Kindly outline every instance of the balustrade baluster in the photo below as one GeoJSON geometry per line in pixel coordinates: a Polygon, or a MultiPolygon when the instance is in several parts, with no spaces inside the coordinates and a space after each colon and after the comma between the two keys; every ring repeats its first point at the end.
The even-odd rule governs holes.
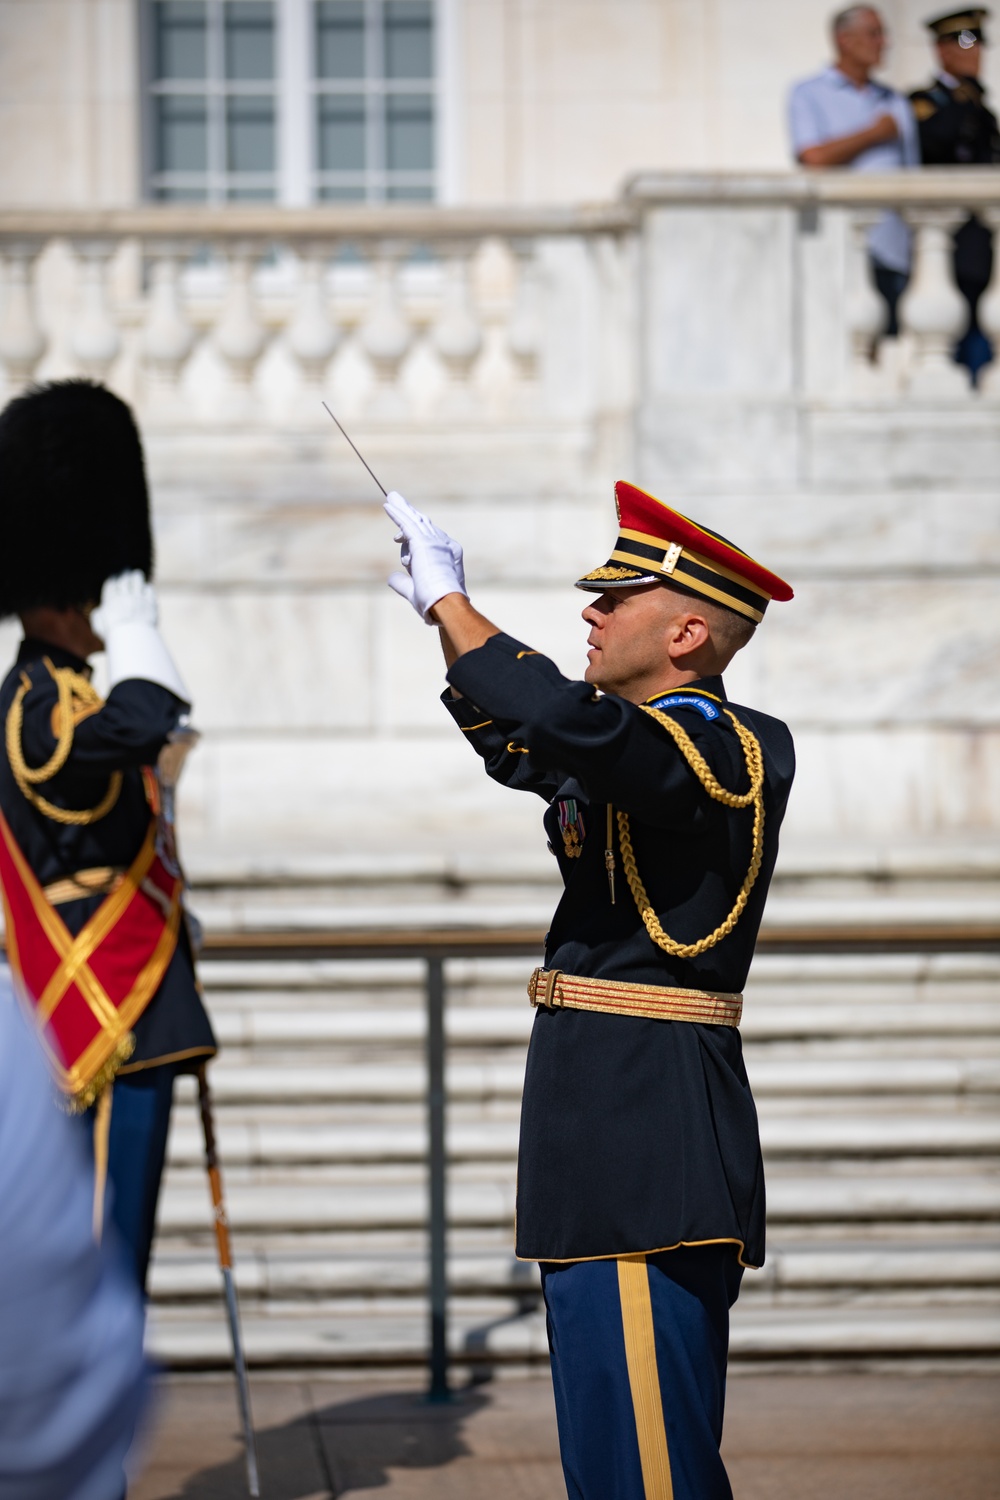
{"type": "Polygon", "coordinates": [[[412,331],[401,310],[397,279],[397,253],[383,248],[375,259],[374,280],[369,311],[359,330],[360,343],[371,362],[376,374],[376,385],[370,401],[370,415],[389,420],[406,417],[406,404],[398,386],[399,369],[412,341],[412,331]]]}
{"type": "Polygon", "coordinates": [[[431,341],[447,372],[448,382],[442,397],[442,409],[452,416],[469,415],[476,409],[470,382],[472,367],[483,345],[482,331],[472,306],[469,282],[469,250],[461,250],[449,255],[445,268],[445,285],[441,311],[431,331],[431,341]]]}
{"type": "Polygon", "coordinates": [[[990,339],[993,346],[993,360],[979,373],[978,390],[988,396],[1000,396],[1000,213],[980,211],[980,217],[988,223],[994,234],[994,254],[991,280],[980,300],[978,307],[978,317],[980,326],[990,339]]]}
{"type": "Polygon", "coordinates": [[[258,314],[252,279],[256,253],[250,246],[234,246],[228,257],[228,287],[221,315],[214,332],[214,345],[225,362],[230,378],[230,391],[226,406],[230,415],[240,417],[249,413],[252,407],[251,384],[258,360],[265,346],[267,333],[258,314]]]}
{"type": "Polygon", "coordinates": [[[884,384],[881,370],[872,362],[875,346],[888,321],[888,307],[874,285],[867,238],[871,217],[858,216],[849,224],[847,249],[848,259],[846,283],[846,322],[851,341],[851,367],[850,384],[855,393],[866,394],[874,392],[884,384]]]}
{"type": "Polygon", "coordinates": [[[47,346],[47,340],[37,320],[32,282],[32,271],[41,247],[41,241],[10,242],[4,249],[5,277],[3,312],[0,322],[0,362],[6,374],[9,386],[16,390],[28,383],[47,346]]]}
{"type": "Polygon", "coordinates": [[[182,249],[165,243],[151,249],[149,309],[143,331],[142,350],[151,408],[172,414],[176,408],[181,370],[195,342],[195,333],[185,314],[181,285],[182,249]]]}
{"type": "MultiPolygon", "coordinates": [[[[292,317],[286,329],[287,344],[307,383],[321,391],[327,366],[342,341],[342,331],[330,315],[325,279],[330,253],[326,248],[311,247],[300,251],[299,283],[292,317]]],[[[318,416],[324,416],[320,408],[318,416]]]]}
{"type": "Polygon", "coordinates": [[[70,351],[80,371],[93,379],[104,380],[111,366],[121,350],[121,337],[109,306],[107,283],[108,264],[115,248],[112,242],[103,240],[75,241],[73,246],[79,265],[79,287],[78,312],[70,334],[70,351]]]}
{"type": "Polygon", "coordinates": [[[511,247],[516,257],[517,279],[514,304],[507,329],[507,346],[521,381],[529,386],[537,379],[540,327],[538,308],[539,292],[539,274],[534,245],[527,241],[513,241],[511,247]]]}
{"type": "Polygon", "coordinates": [[[955,216],[949,212],[921,210],[908,216],[915,225],[915,250],[913,275],[899,306],[900,325],[915,337],[915,360],[908,387],[911,395],[939,397],[960,396],[969,389],[968,372],[953,361],[953,348],[965,325],[968,307],[953,282],[953,250],[950,230],[954,227],[955,216]]]}

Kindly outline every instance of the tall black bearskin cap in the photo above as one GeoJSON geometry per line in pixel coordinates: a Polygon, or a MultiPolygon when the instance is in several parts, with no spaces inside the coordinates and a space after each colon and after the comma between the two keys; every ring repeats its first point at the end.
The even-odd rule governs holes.
{"type": "Polygon", "coordinates": [[[151,577],[154,556],[141,441],[130,408],[103,386],[81,378],[31,387],[0,411],[0,618],[43,605],[61,608],[99,601],[104,581],[122,571],[136,569],[151,577]]]}

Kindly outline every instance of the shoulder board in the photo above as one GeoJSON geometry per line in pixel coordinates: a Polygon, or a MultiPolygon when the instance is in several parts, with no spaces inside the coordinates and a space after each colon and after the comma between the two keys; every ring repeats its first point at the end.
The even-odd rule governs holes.
{"type": "Polygon", "coordinates": [[[696,709],[708,721],[719,719],[721,715],[721,710],[711,699],[695,694],[673,693],[652,701],[648,706],[660,710],[682,707],[696,709]]]}
{"type": "Polygon", "coordinates": [[[914,115],[918,122],[925,121],[937,113],[938,105],[930,98],[926,96],[912,99],[912,106],[914,115]]]}

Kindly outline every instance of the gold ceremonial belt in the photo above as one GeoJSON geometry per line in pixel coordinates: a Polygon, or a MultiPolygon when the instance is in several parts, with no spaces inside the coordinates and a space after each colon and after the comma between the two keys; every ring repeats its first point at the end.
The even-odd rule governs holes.
{"type": "Polygon", "coordinates": [[[535,968],[528,983],[528,995],[533,1006],[582,1010],[652,1019],[675,1020],[738,1027],[741,1018],[743,995],[613,981],[566,974],[561,971],[535,968]]]}
{"type": "Polygon", "coordinates": [[[77,871],[71,876],[52,883],[43,888],[44,897],[51,907],[90,896],[110,894],[121,882],[124,872],[122,867],[97,867],[77,871]]]}

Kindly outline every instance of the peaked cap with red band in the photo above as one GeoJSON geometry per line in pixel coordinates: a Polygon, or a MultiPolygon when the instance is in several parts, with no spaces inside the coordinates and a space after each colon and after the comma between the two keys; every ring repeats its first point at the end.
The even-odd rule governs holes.
{"type": "Polygon", "coordinates": [[[686,591],[702,596],[758,623],[771,599],[786,601],[794,596],[790,586],[721,536],[701,526],[631,484],[619,480],[614,486],[620,533],[609,562],[578,579],[576,587],[599,593],[610,587],[630,587],[660,581],[671,583],[686,591]]]}

